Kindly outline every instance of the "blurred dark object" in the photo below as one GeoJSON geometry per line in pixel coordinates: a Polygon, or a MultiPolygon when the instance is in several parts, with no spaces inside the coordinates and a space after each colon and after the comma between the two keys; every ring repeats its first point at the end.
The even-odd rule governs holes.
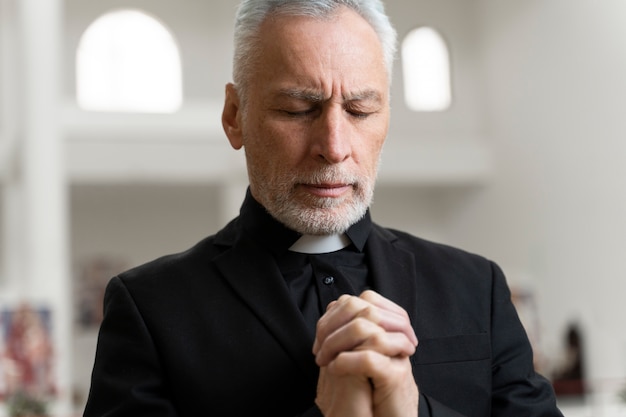
{"type": "Polygon", "coordinates": [[[570,324],[566,333],[564,359],[562,366],[557,370],[553,376],[553,385],[556,395],[561,396],[577,396],[582,395],[586,392],[584,371],[582,334],[577,324],[570,324]]]}

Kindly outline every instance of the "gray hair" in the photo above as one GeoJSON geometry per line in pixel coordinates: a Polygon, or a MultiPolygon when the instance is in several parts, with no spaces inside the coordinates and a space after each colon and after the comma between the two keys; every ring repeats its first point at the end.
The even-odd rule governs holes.
{"type": "Polygon", "coordinates": [[[233,73],[233,80],[244,100],[247,87],[247,78],[251,72],[252,63],[258,56],[257,40],[260,27],[268,16],[273,15],[307,16],[317,18],[326,18],[330,16],[341,6],[345,6],[355,11],[368,22],[377,34],[383,49],[385,64],[390,82],[396,51],[397,34],[384,10],[384,6],[381,0],[243,0],[238,9],[235,22],[233,73]]]}

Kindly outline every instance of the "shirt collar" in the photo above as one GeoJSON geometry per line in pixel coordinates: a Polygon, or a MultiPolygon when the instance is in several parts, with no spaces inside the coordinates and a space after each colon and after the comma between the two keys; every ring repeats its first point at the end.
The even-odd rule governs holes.
{"type": "MultiPolygon", "coordinates": [[[[240,211],[240,218],[244,231],[248,234],[255,240],[268,248],[276,255],[280,255],[288,250],[301,236],[303,235],[288,228],[270,215],[263,206],[254,199],[248,189],[246,196],[240,211]]],[[[345,233],[353,247],[359,252],[363,251],[372,226],[371,217],[368,210],[361,220],[351,226],[345,233]]]]}
{"type": "Polygon", "coordinates": [[[350,239],[344,232],[343,234],[323,235],[302,235],[289,249],[290,251],[308,254],[318,254],[334,252],[348,247],[351,243],[350,239]]]}

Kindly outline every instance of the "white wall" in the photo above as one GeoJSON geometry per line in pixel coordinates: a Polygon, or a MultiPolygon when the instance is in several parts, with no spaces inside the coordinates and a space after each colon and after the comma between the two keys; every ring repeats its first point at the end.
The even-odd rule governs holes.
{"type": "Polygon", "coordinates": [[[620,0],[593,1],[545,0],[522,1],[479,0],[480,51],[483,68],[488,134],[497,163],[492,185],[478,193],[454,200],[456,208],[446,224],[449,240],[491,256],[513,271],[513,278],[529,277],[539,294],[544,347],[551,356],[560,346],[564,324],[570,320],[580,320],[584,326],[590,377],[597,382],[624,378],[626,371],[626,331],[625,324],[626,265],[623,261],[626,246],[626,92],[626,3],[620,0]]]}
{"type": "Polygon", "coordinates": [[[99,255],[108,256],[115,258],[125,258],[130,266],[146,262],[158,256],[185,250],[206,236],[216,232],[220,226],[220,211],[217,188],[211,185],[145,185],[130,184],[113,186],[104,185],[76,186],[72,187],[71,243],[74,260],[79,260],[99,255]]]}

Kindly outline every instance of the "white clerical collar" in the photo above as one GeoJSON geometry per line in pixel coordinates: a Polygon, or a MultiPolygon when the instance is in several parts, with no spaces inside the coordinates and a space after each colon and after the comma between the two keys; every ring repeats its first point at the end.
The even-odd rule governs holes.
{"type": "Polygon", "coordinates": [[[352,243],[346,234],[335,235],[302,235],[289,249],[290,251],[309,254],[317,254],[334,252],[343,249],[352,243]]]}

